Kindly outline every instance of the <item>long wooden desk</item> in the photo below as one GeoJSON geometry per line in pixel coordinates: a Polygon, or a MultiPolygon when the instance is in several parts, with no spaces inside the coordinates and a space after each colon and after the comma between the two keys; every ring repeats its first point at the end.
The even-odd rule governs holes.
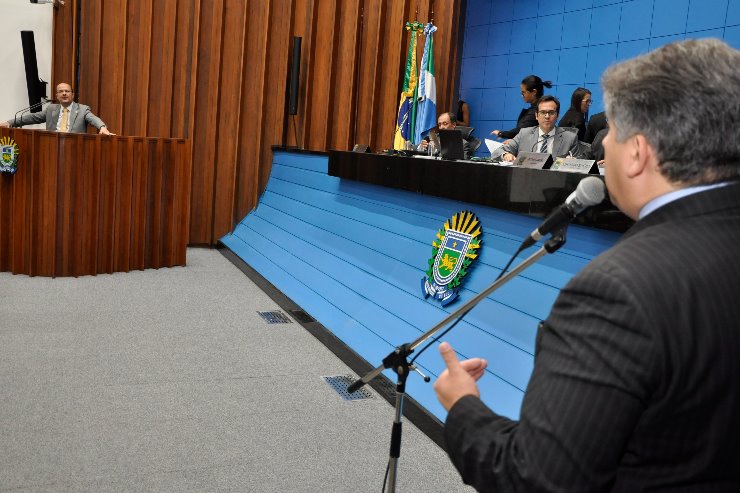
{"type": "MultiPolygon", "coordinates": [[[[537,216],[544,216],[561,204],[575,189],[583,174],[546,170],[529,169],[513,166],[503,166],[482,162],[444,160],[342,151],[329,151],[329,175],[441,197],[537,216]]],[[[576,218],[575,222],[582,225],[622,232],[634,223],[607,200],[603,204],[589,209],[576,218]]]]}
{"type": "Polygon", "coordinates": [[[0,137],[10,137],[17,143],[20,153],[16,174],[0,173],[0,271],[48,277],[90,275],[185,264],[189,222],[189,200],[191,173],[189,141],[182,139],[104,136],[15,129],[0,129],[0,137]]]}

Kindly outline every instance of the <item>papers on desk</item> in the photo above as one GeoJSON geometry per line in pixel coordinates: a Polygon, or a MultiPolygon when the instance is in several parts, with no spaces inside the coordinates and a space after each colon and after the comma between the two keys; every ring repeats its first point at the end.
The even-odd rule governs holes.
{"type": "Polygon", "coordinates": [[[503,153],[503,148],[502,150],[503,143],[490,139],[485,139],[485,143],[490,153],[492,158],[500,157],[503,153]]]}

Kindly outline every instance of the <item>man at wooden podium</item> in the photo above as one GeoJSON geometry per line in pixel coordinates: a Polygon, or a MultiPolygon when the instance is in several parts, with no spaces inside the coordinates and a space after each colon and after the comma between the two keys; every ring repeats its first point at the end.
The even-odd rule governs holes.
{"type": "Polygon", "coordinates": [[[100,135],[114,135],[107,129],[106,125],[100,118],[93,114],[88,106],[74,102],[74,93],[70,84],[61,82],[56,89],[56,97],[59,104],[52,104],[38,112],[25,114],[6,122],[0,122],[0,127],[21,127],[26,125],[46,122],[46,129],[51,131],[85,133],[89,124],[98,129],[100,135]]]}

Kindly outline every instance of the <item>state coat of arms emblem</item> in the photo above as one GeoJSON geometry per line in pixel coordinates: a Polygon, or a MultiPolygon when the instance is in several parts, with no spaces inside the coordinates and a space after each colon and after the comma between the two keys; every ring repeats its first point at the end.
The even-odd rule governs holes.
{"type": "Polygon", "coordinates": [[[479,221],[471,211],[461,211],[444,223],[444,227],[437,232],[436,238],[432,243],[432,256],[428,261],[429,267],[422,281],[422,292],[425,298],[431,296],[445,306],[457,298],[459,288],[463,279],[468,272],[478,255],[477,251],[481,246],[481,239],[482,229],[479,221]]]}
{"type": "Polygon", "coordinates": [[[17,164],[19,153],[18,147],[14,140],[13,140],[8,137],[3,137],[0,141],[0,172],[12,174],[17,171],[17,164]]]}

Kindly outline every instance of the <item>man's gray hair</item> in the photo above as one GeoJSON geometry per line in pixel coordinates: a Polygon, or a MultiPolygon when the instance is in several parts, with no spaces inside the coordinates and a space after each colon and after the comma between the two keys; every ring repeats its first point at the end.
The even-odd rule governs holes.
{"type": "Polygon", "coordinates": [[[740,72],[740,52],[717,39],[699,39],[668,44],[652,52],[610,67],[602,77],[605,104],[612,131],[616,131],[616,140],[621,142],[636,134],[643,134],[656,150],[662,173],[669,181],[686,185],[708,184],[740,178],[740,72]]]}

